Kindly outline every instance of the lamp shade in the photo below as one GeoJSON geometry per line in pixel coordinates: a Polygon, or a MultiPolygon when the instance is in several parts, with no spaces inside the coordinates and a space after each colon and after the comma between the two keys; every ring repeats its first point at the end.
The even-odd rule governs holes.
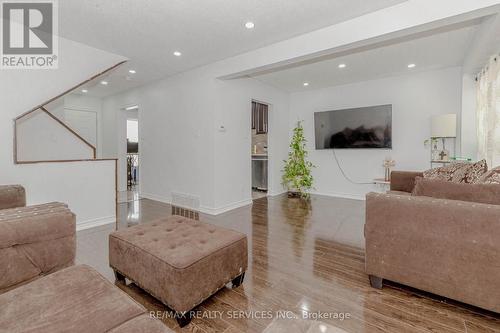
{"type": "Polygon", "coordinates": [[[438,138],[445,137],[456,138],[457,126],[456,114],[446,114],[432,117],[431,126],[431,137],[438,138]]]}

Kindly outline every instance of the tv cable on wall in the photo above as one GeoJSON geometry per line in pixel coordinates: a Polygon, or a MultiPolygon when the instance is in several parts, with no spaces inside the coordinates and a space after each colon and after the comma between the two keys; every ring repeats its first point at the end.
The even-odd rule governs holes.
{"type": "Polygon", "coordinates": [[[335,149],[332,149],[333,155],[339,169],[340,169],[341,173],[346,180],[353,184],[358,185],[372,185],[376,183],[374,182],[358,182],[354,181],[349,177],[347,176],[342,167],[338,159],[336,154],[335,149]]]}

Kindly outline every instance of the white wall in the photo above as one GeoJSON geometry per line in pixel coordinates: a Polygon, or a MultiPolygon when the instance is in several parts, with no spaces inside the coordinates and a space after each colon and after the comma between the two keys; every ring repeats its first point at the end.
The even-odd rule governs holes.
{"type": "Polygon", "coordinates": [[[430,120],[432,115],[461,112],[462,94],[461,96],[462,80],[461,68],[450,68],[442,70],[388,78],[291,94],[290,109],[290,132],[297,120],[303,120],[310,159],[317,167],[313,172],[315,180],[315,192],[320,194],[361,198],[368,192],[377,189],[370,185],[353,185],[343,178],[331,150],[314,150],[314,112],[348,108],[387,104],[393,104],[393,150],[336,150],[337,156],[347,175],[357,182],[369,182],[384,176],[383,161],[387,156],[395,159],[399,170],[424,170],[429,168],[429,148],[424,147],[424,142],[430,135],[430,120]]]}
{"type": "Polygon", "coordinates": [[[270,174],[270,193],[281,193],[280,176],[281,161],[286,155],[288,124],[288,94],[251,79],[224,81],[216,79],[224,63],[217,63],[209,66],[201,67],[103,100],[103,128],[106,136],[103,143],[103,152],[112,156],[119,156],[120,190],[126,190],[125,169],[126,134],[125,127],[126,113],[122,108],[133,105],[139,105],[139,119],[141,174],[140,189],[143,196],[162,201],[170,202],[172,193],[189,195],[198,200],[202,211],[214,214],[242,205],[251,203],[251,98],[271,104],[269,153],[272,159],[270,174]],[[222,124],[225,129],[222,133],[219,129],[222,124]]]}
{"type": "Polygon", "coordinates": [[[62,121],[90,143],[96,147],[97,158],[102,157],[102,138],[103,134],[102,123],[102,117],[101,106],[102,102],[101,98],[78,94],[69,94],[47,105],[46,109],[62,121]],[[94,124],[89,124],[84,120],[91,119],[96,122],[94,124]]]}
{"type": "Polygon", "coordinates": [[[67,160],[90,159],[94,158],[94,152],[92,148],[81,140],[62,125],[45,112],[40,109],[16,121],[17,143],[17,161],[48,161],[67,160]]]}
{"type": "Polygon", "coordinates": [[[74,94],[70,94],[64,98],[65,120],[68,125],[88,141],[93,144],[94,144],[97,150],[97,156],[102,157],[102,124],[101,99],[99,98],[89,96],[74,94]],[[96,120],[95,129],[96,129],[95,134],[92,134],[91,137],[87,137],[84,132],[80,132],[80,126],[84,129],[87,124],[85,123],[79,123],[81,119],[72,117],[76,122],[70,122],[69,119],[71,115],[83,114],[84,113],[89,113],[94,115],[96,120]]]}
{"type": "Polygon", "coordinates": [[[214,206],[204,209],[213,213],[218,213],[233,207],[251,203],[251,103],[252,99],[269,104],[268,163],[268,191],[271,196],[284,192],[281,183],[281,170],[283,166],[283,160],[287,158],[288,144],[288,124],[289,94],[253,79],[239,79],[226,81],[217,80],[217,94],[218,98],[215,111],[215,130],[224,125],[225,131],[216,131],[215,136],[215,199],[214,206]]]}
{"type": "Polygon", "coordinates": [[[0,184],[20,184],[26,187],[28,203],[31,204],[52,201],[66,202],[76,214],[79,225],[98,223],[109,220],[115,215],[114,192],[114,161],[58,163],[45,163],[29,165],[14,165],[13,160],[13,119],[23,113],[63,92],[67,89],[116,64],[125,58],[61,38],[59,40],[59,70],[5,70],[0,73],[0,99],[2,103],[2,110],[0,114],[0,158],[0,184]]]}

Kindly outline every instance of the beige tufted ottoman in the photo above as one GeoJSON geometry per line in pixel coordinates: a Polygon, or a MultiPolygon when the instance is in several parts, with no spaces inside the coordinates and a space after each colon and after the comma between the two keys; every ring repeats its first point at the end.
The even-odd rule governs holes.
{"type": "Polygon", "coordinates": [[[232,280],[233,288],[238,286],[242,283],[247,266],[247,242],[246,235],[228,229],[178,216],[171,216],[152,223],[142,224],[112,233],[109,238],[109,259],[111,268],[115,271],[116,278],[123,281],[125,276],[176,312],[180,327],[187,325],[191,319],[189,311],[219,290],[232,280]]]}

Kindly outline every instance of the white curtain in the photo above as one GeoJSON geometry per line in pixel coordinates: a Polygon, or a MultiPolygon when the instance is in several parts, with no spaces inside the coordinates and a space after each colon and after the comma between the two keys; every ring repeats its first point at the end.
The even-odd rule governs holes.
{"type": "Polygon", "coordinates": [[[487,66],[478,74],[477,97],[477,121],[478,149],[479,159],[485,159],[490,167],[495,167],[500,165],[500,57],[497,55],[491,58],[487,66]]]}

